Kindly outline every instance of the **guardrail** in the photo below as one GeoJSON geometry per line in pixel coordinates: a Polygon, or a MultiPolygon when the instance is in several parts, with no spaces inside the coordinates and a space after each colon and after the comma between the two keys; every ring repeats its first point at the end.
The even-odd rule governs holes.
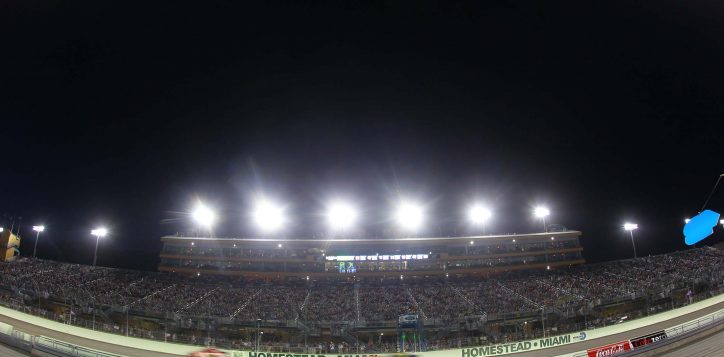
{"type": "Polygon", "coordinates": [[[100,351],[90,349],[42,336],[35,336],[33,339],[33,348],[56,356],[65,357],[121,357],[120,355],[112,354],[100,351]]]}

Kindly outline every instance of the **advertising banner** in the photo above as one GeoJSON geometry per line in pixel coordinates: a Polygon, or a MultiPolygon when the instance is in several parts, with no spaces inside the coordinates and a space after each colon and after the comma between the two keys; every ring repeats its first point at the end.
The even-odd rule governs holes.
{"type": "Polygon", "coordinates": [[[662,330],[651,334],[635,338],[630,340],[631,344],[632,344],[633,348],[639,348],[649,344],[659,342],[667,338],[666,332],[662,330]]]}
{"type": "Polygon", "coordinates": [[[626,340],[620,342],[587,350],[588,357],[606,357],[624,353],[624,352],[632,350],[630,340],[626,340]]]}

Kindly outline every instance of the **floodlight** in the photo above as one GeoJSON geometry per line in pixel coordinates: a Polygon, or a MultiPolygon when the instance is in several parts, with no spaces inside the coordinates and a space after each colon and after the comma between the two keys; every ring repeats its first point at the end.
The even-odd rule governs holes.
{"type": "Polygon", "coordinates": [[[534,209],[534,213],[535,217],[539,218],[543,218],[549,215],[550,215],[550,210],[547,208],[543,206],[539,206],[534,209]]]}
{"type": "Polygon", "coordinates": [[[356,222],[358,215],[356,211],[352,205],[342,202],[335,202],[328,206],[326,215],[328,223],[331,229],[336,230],[343,230],[351,228],[356,222]]]}
{"type": "Polygon", "coordinates": [[[108,232],[106,228],[101,227],[99,228],[93,229],[91,232],[92,235],[99,237],[104,237],[106,236],[108,232]]]}
{"type": "Polygon", "coordinates": [[[624,230],[629,231],[631,239],[634,254],[634,258],[637,258],[634,236],[633,231],[637,229],[638,229],[638,225],[634,223],[628,223],[628,222],[623,225],[624,230]]]}
{"type": "Polygon", "coordinates": [[[259,200],[256,204],[252,215],[255,223],[261,230],[269,232],[278,230],[282,227],[285,221],[284,212],[283,208],[266,200],[259,200]]]}
{"type": "Polygon", "coordinates": [[[623,226],[624,230],[631,231],[638,229],[638,225],[633,223],[625,223],[623,226]]]}
{"type": "Polygon", "coordinates": [[[39,234],[44,231],[45,227],[42,225],[37,225],[39,226],[34,226],[32,227],[33,231],[36,231],[36,237],[34,245],[33,254],[33,258],[35,258],[36,257],[38,240],[39,240],[39,234]]]}
{"type": "Polygon", "coordinates": [[[94,255],[93,262],[93,266],[96,266],[97,259],[97,255],[99,239],[101,237],[105,237],[108,233],[107,229],[103,227],[98,227],[100,228],[93,229],[91,232],[92,235],[96,236],[96,241],[94,255]]]}
{"type": "Polygon", "coordinates": [[[471,207],[468,212],[468,216],[471,222],[477,225],[481,225],[487,222],[492,216],[492,212],[487,208],[481,205],[477,204],[471,207]]]}
{"type": "Polygon", "coordinates": [[[422,225],[423,217],[424,216],[422,207],[411,203],[404,202],[399,205],[395,214],[395,218],[398,224],[402,228],[409,230],[414,230],[418,228],[422,225]]]}
{"type": "Polygon", "coordinates": [[[216,220],[216,216],[214,212],[209,208],[203,204],[199,203],[193,212],[192,215],[197,224],[206,228],[210,228],[216,220]]]}

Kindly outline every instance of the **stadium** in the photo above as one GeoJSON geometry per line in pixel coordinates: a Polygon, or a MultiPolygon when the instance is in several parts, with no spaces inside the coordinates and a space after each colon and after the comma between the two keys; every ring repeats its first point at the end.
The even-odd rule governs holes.
{"type": "Polygon", "coordinates": [[[212,346],[230,351],[244,351],[307,354],[364,354],[444,352],[474,346],[507,346],[516,342],[549,338],[552,345],[562,343],[558,336],[610,326],[685,306],[722,293],[724,252],[714,247],[702,247],[668,254],[586,265],[580,241],[582,232],[562,228],[558,231],[527,234],[425,238],[369,239],[319,239],[215,238],[175,235],[162,237],[159,272],[134,271],[74,264],[24,257],[2,263],[1,300],[4,307],[91,330],[176,344],[212,346]]]}

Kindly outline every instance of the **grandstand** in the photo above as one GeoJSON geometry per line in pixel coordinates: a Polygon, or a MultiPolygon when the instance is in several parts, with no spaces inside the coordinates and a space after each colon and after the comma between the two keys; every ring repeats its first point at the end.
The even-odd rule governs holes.
{"type": "Polygon", "coordinates": [[[432,238],[358,239],[306,239],[214,238],[167,236],[161,238],[162,242],[160,271],[197,274],[233,275],[256,278],[314,279],[318,278],[361,277],[397,278],[404,277],[488,275],[505,271],[569,266],[584,263],[579,230],[548,233],[432,238]]]}
{"type": "Polygon", "coordinates": [[[178,272],[146,272],[97,267],[26,258],[0,263],[3,273],[0,282],[0,302],[6,306],[70,324],[146,338],[247,350],[257,348],[267,350],[334,352],[388,352],[417,349],[431,350],[508,342],[604,326],[666,310],[720,293],[722,288],[724,253],[716,248],[706,247],[654,256],[596,264],[578,264],[559,251],[574,248],[573,257],[580,257],[579,232],[559,232],[514,236],[443,238],[376,245],[366,241],[333,241],[327,246],[313,247],[321,241],[293,243],[289,241],[234,240],[164,237],[162,269],[178,272]],[[426,255],[412,260],[422,261],[427,265],[399,264],[405,260],[362,260],[354,257],[369,257],[373,246],[382,255],[426,255]],[[420,325],[412,336],[398,327],[399,315],[416,315],[420,325]],[[236,244],[240,249],[237,257],[217,255],[236,244]],[[340,271],[339,262],[355,262],[356,272],[340,271]],[[429,274],[431,265],[446,273],[429,274]],[[229,262],[254,266],[249,271],[229,262]],[[172,258],[173,254],[183,253],[189,259],[172,258]],[[188,265],[169,265],[175,259],[188,265]],[[351,256],[352,260],[339,260],[340,256],[351,256]],[[459,267],[448,262],[464,261],[459,267]],[[540,260],[529,264],[530,256],[540,260]],[[283,260],[296,261],[285,266],[283,260]]]}

